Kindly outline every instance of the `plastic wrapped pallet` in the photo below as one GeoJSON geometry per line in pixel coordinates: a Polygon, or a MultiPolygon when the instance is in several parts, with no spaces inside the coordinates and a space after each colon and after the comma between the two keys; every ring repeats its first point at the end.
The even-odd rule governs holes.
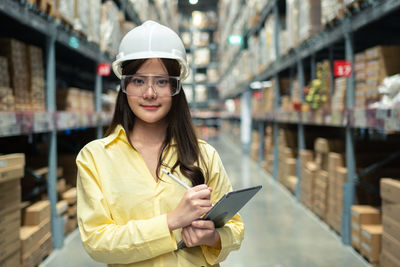
{"type": "Polygon", "coordinates": [[[286,22],[288,33],[288,45],[289,49],[295,48],[298,44],[299,38],[298,33],[299,35],[299,10],[298,8],[299,4],[299,0],[286,0],[286,22]]]}
{"type": "Polygon", "coordinates": [[[19,41],[12,39],[4,38],[6,39],[0,39],[0,55],[5,56],[8,60],[8,66],[10,77],[11,82],[11,86],[13,90],[15,99],[16,110],[20,110],[24,111],[30,109],[30,100],[29,93],[27,57],[26,52],[26,48],[25,44],[19,41]]]}
{"type": "Polygon", "coordinates": [[[275,39],[274,30],[275,20],[273,15],[272,15],[270,16],[269,16],[265,23],[266,39],[266,51],[265,49],[266,57],[266,66],[267,66],[273,63],[276,59],[275,39]]]}
{"type": "Polygon", "coordinates": [[[29,87],[30,95],[31,109],[35,111],[45,111],[45,74],[43,62],[43,54],[41,48],[35,46],[29,45],[27,47],[27,51],[29,74],[29,87]]]}
{"type": "Polygon", "coordinates": [[[346,98],[347,78],[343,77],[340,77],[335,79],[335,88],[334,93],[332,99],[332,110],[342,110],[344,109],[346,105],[345,100],[346,98]]]}
{"type": "Polygon", "coordinates": [[[88,36],[88,32],[90,23],[90,11],[91,5],[90,7],[91,2],[86,0],[75,0],[74,9],[74,23],[73,25],[75,30],[81,33],[85,36],[88,36]]]}
{"type": "Polygon", "coordinates": [[[299,6],[299,27],[298,25],[299,33],[299,39],[300,43],[308,39],[313,35],[317,33],[321,30],[321,0],[303,0],[299,6]]]}
{"type": "Polygon", "coordinates": [[[102,4],[101,13],[101,36],[100,47],[102,51],[108,51],[112,53],[112,54],[116,54],[119,48],[119,44],[121,37],[119,26],[119,12],[117,7],[115,3],[110,1],[108,1],[102,4]]]}
{"type": "Polygon", "coordinates": [[[330,23],[335,20],[335,19],[343,16],[343,9],[342,11],[343,4],[343,0],[321,0],[321,11],[322,11],[321,15],[321,19],[322,25],[326,25],[330,23]]]}
{"type": "Polygon", "coordinates": [[[70,25],[71,26],[73,26],[75,17],[75,0],[56,0],[56,12],[58,20],[60,20],[70,25]]]}
{"type": "Polygon", "coordinates": [[[90,5],[89,12],[88,34],[88,40],[93,42],[97,44],[100,44],[100,35],[101,15],[101,0],[89,0],[90,5]]]}

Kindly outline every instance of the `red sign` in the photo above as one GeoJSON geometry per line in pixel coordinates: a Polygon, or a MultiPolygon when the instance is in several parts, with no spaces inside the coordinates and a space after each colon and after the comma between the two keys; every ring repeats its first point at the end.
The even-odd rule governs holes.
{"type": "Polygon", "coordinates": [[[342,60],[335,60],[334,63],[334,76],[337,77],[350,77],[352,74],[352,65],[350,61],[342,60]]]}
{"type": "Polygon", "coordinates": [[[262,92],[260,91],[254,91],[253,94],[254,99],[261,99],[263,96],[262,92]]]}
{"type": "Polygon", "coordinates": [[[101,76],[109,76],[110,74],[110,63],[102,63],[98,64],[97,70],[97,74],[101,76]]]}

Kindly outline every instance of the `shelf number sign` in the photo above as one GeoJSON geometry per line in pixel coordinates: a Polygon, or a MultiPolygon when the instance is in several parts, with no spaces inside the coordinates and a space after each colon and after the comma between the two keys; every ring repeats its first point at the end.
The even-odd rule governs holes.
{"type": "Polygon", "coordinates": [[[109,76],[110,74],[110,63],[102,63],[98,64],[97,70],[97,74],[101,76],[109,76]]]}
{"type": "Polygon", "coordinates": [[[352,74],[352,65],[350,61],[342,60],[335,60],[334,63],[334,76],[337,77],[350,77],[352,74]]]}

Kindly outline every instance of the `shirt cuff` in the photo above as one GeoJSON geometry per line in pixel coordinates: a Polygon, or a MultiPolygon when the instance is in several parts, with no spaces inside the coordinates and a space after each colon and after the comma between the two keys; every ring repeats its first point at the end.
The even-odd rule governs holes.
{"type": "Polygon", "coordinates": [[[206,260],[210,265],[214,265],[224,260],[228,255],[230,251],[230,250],[227,246],[227,244],[231,244],[230,236],[229,235],[224,229],[225,228],[219,228],[215,230],[219,233],[221,242],[221,249],[216,249],[208,246],[202,245],[201,248],[204,256],[206,260]]]}

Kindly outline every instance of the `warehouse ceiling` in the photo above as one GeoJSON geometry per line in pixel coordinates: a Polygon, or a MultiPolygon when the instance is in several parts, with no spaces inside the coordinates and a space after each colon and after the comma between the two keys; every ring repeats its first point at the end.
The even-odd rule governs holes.
{"type": "Polygon", "coordinates": [[[218,0],[198,0],[198,3],[195,5],[190,4],[189,0],[179,0],[178,3],[178,7],[179,13],[180,13],[186,16],[191,16],[191,13],[196,10],[203,11],[217,11],[218,5],[218,0]]]}

